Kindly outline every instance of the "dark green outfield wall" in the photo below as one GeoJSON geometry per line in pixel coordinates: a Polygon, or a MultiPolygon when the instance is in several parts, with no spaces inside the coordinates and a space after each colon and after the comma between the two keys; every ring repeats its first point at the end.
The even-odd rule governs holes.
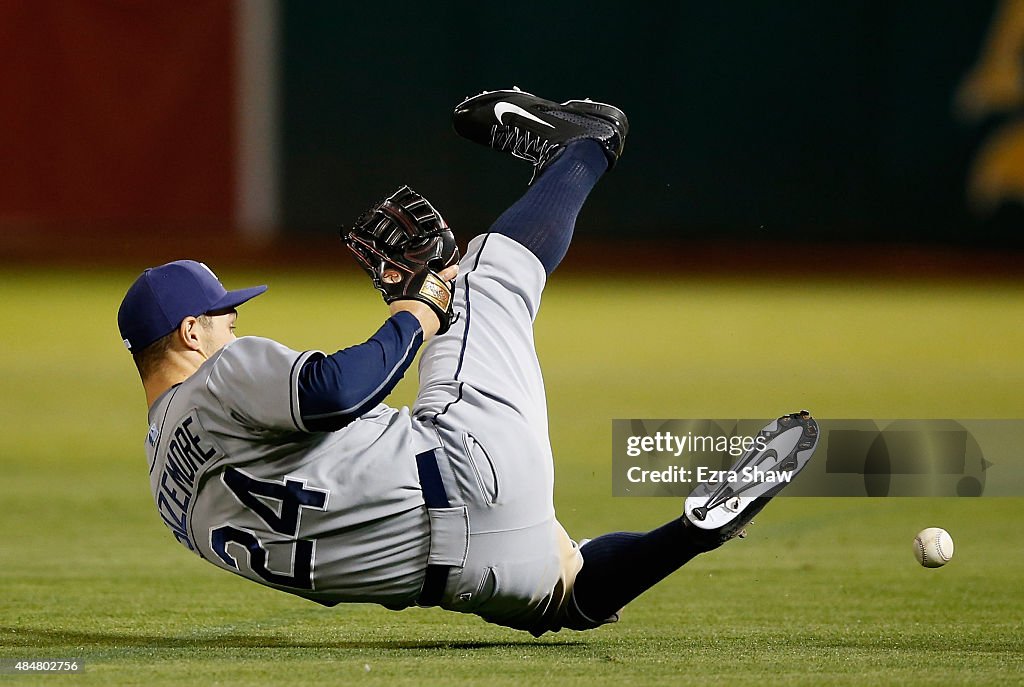
{"type": "Polygon", "coordinates": [[[480,230],[521,192],[529,170],[457,138],[450,130],[449,111],[464,95],[515,85],[556,100],[587,96],[616,103],[630,115],[632,131],[622,164],[595,192],[581,220],[593,235],[767,237],[787,231],[813,231],[817,240],[884,239],[956,242],[1020,241],[1013,228],[1021,216],[1013,205],[985,218],[967,210],[964,178],[981,143],[1014,113],[997,113],[977,123],[957,118],[953,105],[957,87],[976,60],[993,12],[992,2],[738,2],[634,3],[602,1],[571,3],[283,3],[283,178],[285,226],[296,233],[329,231],[402,182],[430,196],[465,235],[480,230]]]}

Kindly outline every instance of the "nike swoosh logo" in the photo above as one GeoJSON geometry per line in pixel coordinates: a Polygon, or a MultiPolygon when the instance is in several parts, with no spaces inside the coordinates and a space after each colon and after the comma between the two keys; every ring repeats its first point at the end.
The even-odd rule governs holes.
{"type": "Polygon", "coordinates": [[[499,102],[494,105],[494,113],[499,124],[503,124],[502,120],[503,116],[510,113],[552,128],[555,126],[530,113],[524,109],[514,104],[506,102],[499,102]]]}

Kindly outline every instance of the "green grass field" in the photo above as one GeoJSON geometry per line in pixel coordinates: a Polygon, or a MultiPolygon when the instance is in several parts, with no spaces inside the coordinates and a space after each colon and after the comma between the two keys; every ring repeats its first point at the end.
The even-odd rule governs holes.
{"type": "MultiPolygon", "coordinates": [[[[114,324],[117,304],[137,271],[59,272],[0,270],[4,331],[0,367],[3,436],[0,497],[0,659],[82,657],[87,672],[73,676],[0,677],[0,683],[108,685],[418,684],[788,684],[1023,684],[1024,676],[1024,542],[1021,499],[778,499],[759,517],[750,537],[694,561],[626,609],[621,623],[592,632],[533,637],[439,610],[416,609],[395,613],[367,605],[326,609],[221,572],[190,554],[174,541],[152,508],[142,447],[146,427],[144,397],[114,324]],[[956,539],[957,557],[940,571],[919,568],[910,554],[914,533],[932,524],[947,528],[956,539]]],[[[1024,286],[815,279],[800,283],[666,277],[641,281],[567,275],[550,286],[537,328],[548,387],[560,518],[572,535],[581,539],[614,529],[648,529],[679,513],[679,500],[611,498],[611,419],[633,417],[770,417],[805,406],[821,418],[1024,418],[1024,286]]],[[[268,335],[298,349],[342,347],[368,336],[385,312],[374,294],[350,269],[341,277],[280,271],[260,276],[223,269],[228,287],[268,282],[270,293],[243,308],[238,332],[268,335]]],[[[409,403],[415,388],[408,380],[397,391],[397,403],[409,403]]]]}

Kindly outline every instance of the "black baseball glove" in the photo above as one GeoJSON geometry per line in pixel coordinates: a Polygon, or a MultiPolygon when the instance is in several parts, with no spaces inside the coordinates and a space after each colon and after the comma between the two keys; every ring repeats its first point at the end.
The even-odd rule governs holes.
{"type": "Polygon", "coordinates": [[[454,319],[452,292],[454,285],[441,278],[438,273],[457,262],[460,256],[453,234],[440,214],[425,198],[405,185],[390,196],[372,207],[357,219],[353,228],[341,231],[343,240],[389,304],[397,300],[410,299],[424,302],[432,308],[440,320],[439,334],[446,332],[454,319]]]}

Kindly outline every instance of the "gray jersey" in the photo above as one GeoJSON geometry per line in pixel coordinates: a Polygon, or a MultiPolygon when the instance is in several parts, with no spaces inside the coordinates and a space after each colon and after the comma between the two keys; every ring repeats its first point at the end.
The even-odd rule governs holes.
{"type": "Polygon", "coordinates": [[[244,337],[233,341],[203,364],[195,374],[160,397],[149,412],[150,429],[146,443],[152,492],[160,515],[179,542],[208,561],[253,580],[327,604],[342,602],[375,602],[400,609],[413,603],[421,587],[430,544],[429,525],[415,462],[416,453],[435,447],[407,411],[380,405],[336,433],[308,433],[303,426],[297,402],[298,371],[312,353],[299,353],[266,338],[244,337]]]}

